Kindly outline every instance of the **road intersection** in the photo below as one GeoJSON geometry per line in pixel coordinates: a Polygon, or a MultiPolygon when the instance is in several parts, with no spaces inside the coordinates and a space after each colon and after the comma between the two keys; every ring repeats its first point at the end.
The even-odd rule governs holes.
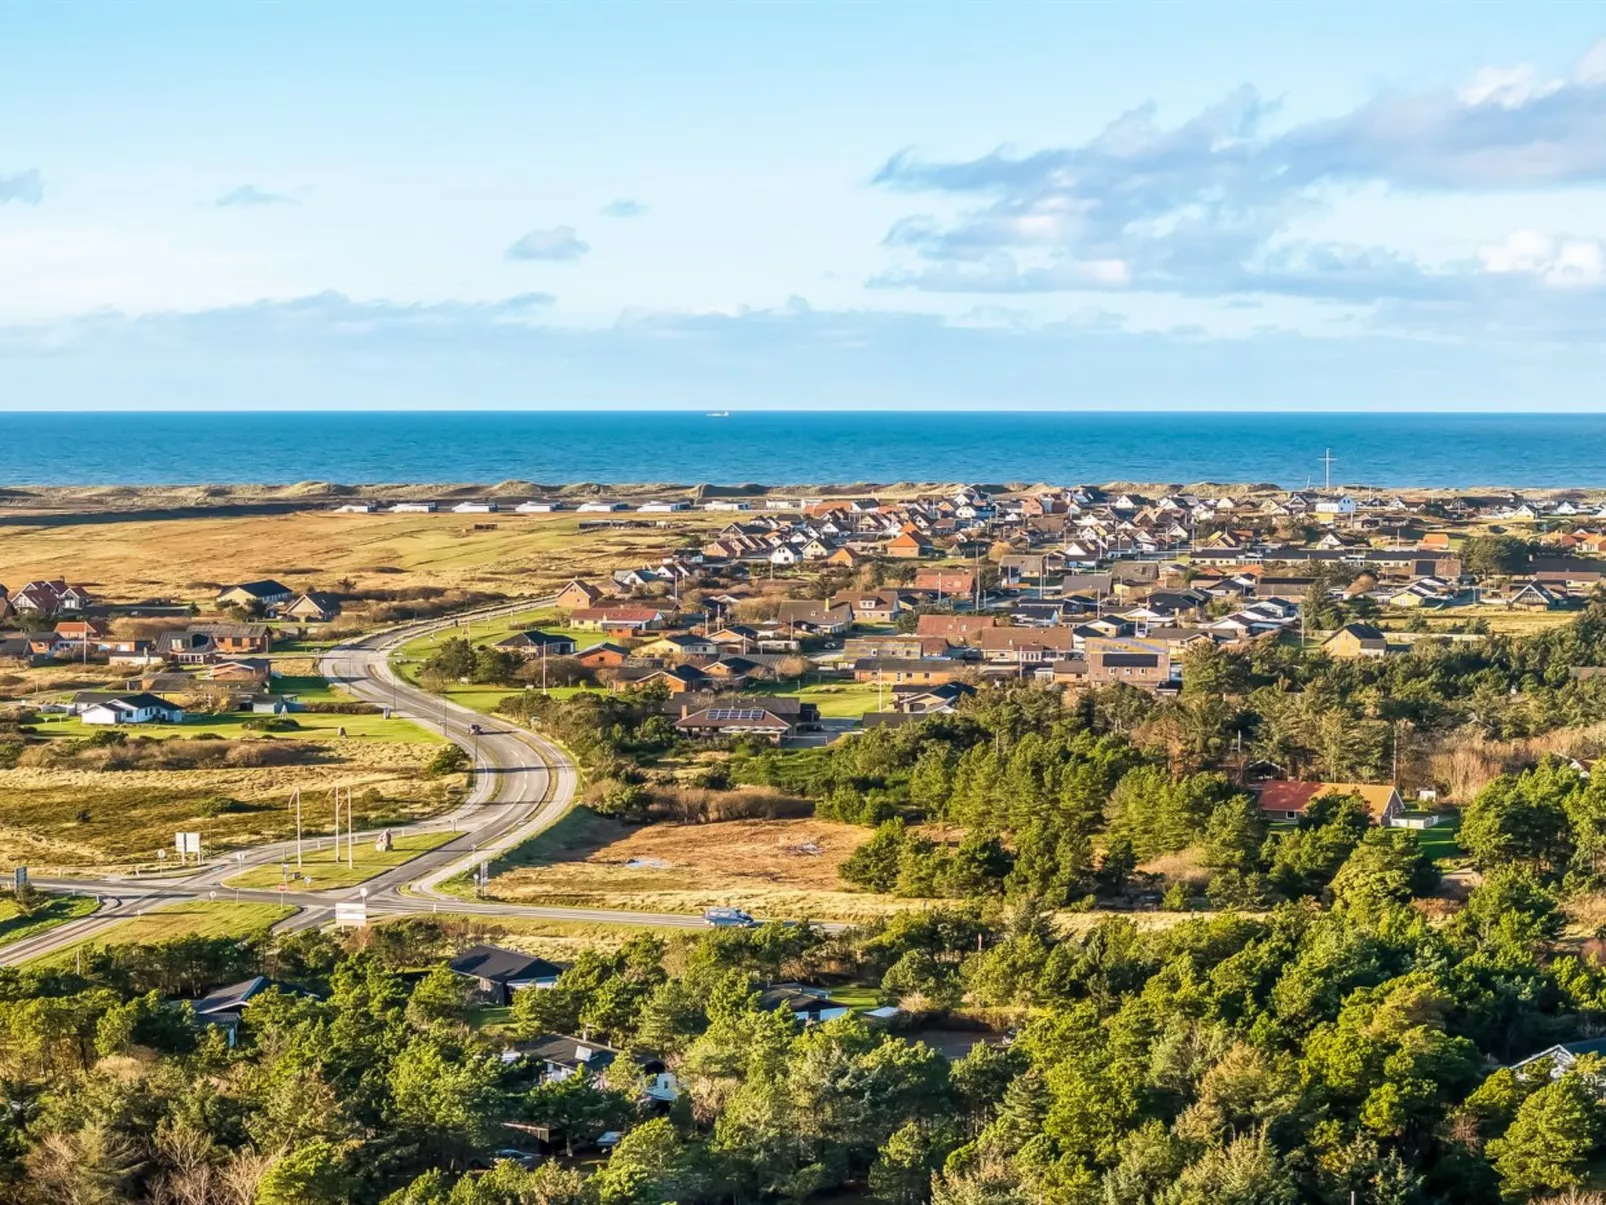
{"type": "MultiPolygon", "coordinates": [[[[284,904],[299,910],[279,926],[282,930],[316,927],[332,920],[336,903],[364,901],[371,917],[442,912],[499,917],[701,928],[702,918],[678,914],[517,905],[461,898],[441,890],[442,885],[532,838],[561,819],[573,805],[578,788],[578,767],[563,749],[535,733],[422,690],[401,678],[390,664],[391,653],[403,643],[457,626],[471,616],[465,615],[407,624],[334,646],[319,661],[323,676],[349,693],[442,734],[474,758],[468,798],[451,815],[392,830],[399,834],[443,831],[448,826],[459,835],[357,885],[320,891],[236,889],[223,884],[249,868],[287,861],[294,855],[294,842],[276,842],[218,858],[188,875],[95,878],[35,878],[38,888],[96,896],[101,904],[95,913],[0,948],[0,965],[15,965],[89,939],[102,930],[150,908],[178,902],[221,899],[284,904]]],[[[476,610],[471,618],[478,619],[532,610],[547,601],[536,599],[476,610]]],[[[379,833],[358,831],[357,840],[373,841],[379,833]]]]}

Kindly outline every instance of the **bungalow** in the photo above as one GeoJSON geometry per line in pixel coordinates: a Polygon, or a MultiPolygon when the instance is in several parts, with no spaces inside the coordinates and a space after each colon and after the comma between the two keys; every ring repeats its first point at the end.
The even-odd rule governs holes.
{"type": "Polygon", "coordinates": [[[844,1017],[851,1011],[848,1006],[832,1000],[825,990],[794,983],[773,984],[760,993],[755,1004],[760,1011],[784,1013],[802,1025],[815,1024],[844,1017]]]}
{"type": "Polygon", "coordinates": [[[869,657],[855,661],[853,667],[855,681],[863,683],[938,685],[950,682],[963,667],[962,663],[944,659],[909,659],[890,657],[869,657]]]}
{"type": "Polygon", "coordinates": [[[413,502],[399,502],[390,507],[390,513],[435,513],[438,508],[437,502],[429,501],[417,501],[413,502]]]}
{"type": "Polygon", "coordinates": [[[369,501],[361,501],[342,504],[333,508],[334,513],[370,514],[374,513],[379,509],[376,503],[369,501]]]}
{"type": "Polygon", "coordinates": [[[570,637],[551,634],[534,629],[514,633],[497,643],[494,647],[518,653],[527,657],[564,657],[573,655],[576,651],[576,642],[570,637]]]}
{"type": "Polygon", "coordinates": [[[662,629],[668,615],[660,609],[643,606],[617,606],[613,607],[593,607],[577,609],[570,614],[570,626],[576,629],[615,632],[641,632],[662,629]]]}
{"type": "Polygon", "coordinates": [[[559,500],[551,499],[531,499],[523,502],[514,508],[516,513],[526,514],[539,513],[543,514],[559,512],[564,508],[564,504],[559,500]]]}
{"type": "Polygon", "coordinates": [[[1000,626],[1000,622],[995,616],[970,614],[960,615],[923,615],[918,616],[916,634],[922,636],[940,636],[955,644],[978,644],[980,632],[1000,626]]]}
{"type": "Polygon", "coordinates": [[[271,665],[268,660],[260,658],[233,658],[219,661],[210,667],[206,674],[207,680],[214,682],[259,686],[267,684],[271,675],[271,665]]]}
{"type": "Polygon", "coordinates": [[[451,507],[452,513],[463,514],[474,514],[497,513],[499,508],[497,502],[491,501],[466,500],[451,507]]]}
{"type": "Polygon", "coordinates": [[[159,653],[183,663],[209,663],[221,655],[254,655],[271,651],[272,631],[266,624],[242,624],[210,623],[192,625],[180,631],[163,633],[156,642],[159,653]]]}
{"type": "Polygon", "coordinates": [[[1347,624],[1336,631],[1322,643],[1321,649],[1330,656],[1345,659],[1384,657],[1388,653],[1387,639],[1380,629],[1370,624],[1356,622],[1347,624]]]}
{"type": "Polygon", "coordinates": [[[804,726],[818,724],[818,707],[794,698],[735,696],[695,708],[693,699],[674,704],[680,715],[673,723],[676,730],[691,736],[711,737],[758,736],[777,742],[804,726]]]}
{"type": "Polygon", "coordinates": [[[696,657],[717,657],[722,650],[719,644],[709,638],[688,634],[665,635],[635,648],[635,655],[645,657],[691,658],[696,657]]]}
{"type": "Polygon", "coordinates": [[[619,501],[594,500],[582,503],[576,508],[578,513],[614,513],[628,509],[627,504],[619,501]]]}
{"type": "Polygon", "coordinates": [[[588,647],[575,655],[575,661],[589,669],[616,668],[625,664],[633,654],[630,649],[612,642],[603,642],[588,647]]]}
{"type": "Polygon", "coordinates": [[[1588,1039],[1553,1045],[1511,1064],[1511,1070],[1535,1072],[1543,1070],[1551,1080],[1558,1079],[1569,1070],[1585,1055],[1606,1055],[1606,1036],[1588,1039]]]}
{"type": "Polygon", "coordinates": [[[1266,816],[1273,820],[1296,821],[1302,817],[1314,799],[1330,796],[1356,795],[1363,800],[1373,823],[1389,826],[1404,810],[1403,801],[1396,786],[1389,784],[1373,784],[1291,781],[1272,781],[1261,784],[1257,792],[1259,805],[1266,816]]]}
{"type": "Polygon", "coordinates": [[[969,597],[975,592],[976,576],[972,570],[926,569],[918,571],[912,585],[912,590],[917,593],[934,595],[939,598],[952,597],[969,597]]]}
{"type": "Polygon", "coordinates": [[[662,683],[670,695],[700,694],[709,692],[718,684],[700,668],[690,665],[677,665],[665,668],[641,667],[622,667],[612,683],[613,689],[627,689],[662,683]]]}
{"type": "Polygon", "coordinates": [[[1076,649],[1076,634],[1070,628],[1029,628],[995,627],[980,630],[977,635],[977,642],[985,659],[994,662],[1008,662],[1031,664],[1060,660],[1076,649]]]}
{"type": "Polygon", "coordinates": [[[449,970],[475,981],[477,993],[493,1005],[510,1005],[514,993],[525,988],[551,988],[567,967],[514,950],[483,944],[470,947],[447,963],[449,970]]]}
{"type": "MultiPolygon", "coordinates": [[[[244,981],[216,988],[200,998],[189,1002],[197,1024],[219,1029],[223,1032],[230,1047],[236,1046],[238,1029],[245,1009],[266,989],[280,986],[265,976],[258,975],[244,981]]],[[[300,994],[298,989],[289,989],[300,994]]]]}
{"type": "Polygon", "coordinates": [[[550,1082],[566,1080],[576,1075],[600,1075],[621,1057],[633,1058],[646,1080],[642,1089],[644,1096],[659,1102],[672,1102],[679,1097],[679,1089],[675,1076],[658,1057],[646,1054],[627,1055],[624,1051],[595,1041],[556,1034],[542,1034],[518,1049],[525,1057],[543,1064],[543,1080],[550,1082]]]}
{"type": "Polygon", "coordinates": [[[280,604],[289,602],[296,596],[290,588],[272,579],[264,579],[226,587],[219,592],[215,601],[218,606],[236,606],[244,608],[255,606],[268,610],[280,604]]]}
{"type": "Polygon", "coordinates": [[[638,507],[638,513],[672,513],[685,511],[690,509],[689,501],[678,500],[651,500],[638,507]]]}
{"type": "Polygon", "coordinates": [[[146,693],[122,694],[103,692],[80,692],[73,697],[72,708],[83,723],[97,725],[140,724],[154,722],[175,724],[184,722],[184,712],[181,708],[158,696],[146,693]]]}
{"type": "Polygon", "coordinates": [[[328,622],[339,616],[341,609],[341,602],[339,596],[329,592],[306,592],[278,610],[280,617],[303,621],[318,622],[328,622]]]}
{"type": "Polygon", "coordinates": [[[805,624],[824,635],[841,635],[848,630],[854,619],[853,607],[845,603],[830,603],[814,600],[782,600],[777,609],[777,621],[783,625],[805,624]]]}

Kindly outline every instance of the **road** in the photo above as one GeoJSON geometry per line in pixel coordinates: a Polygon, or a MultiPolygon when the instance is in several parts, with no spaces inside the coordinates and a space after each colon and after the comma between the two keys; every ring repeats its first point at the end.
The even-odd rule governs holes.
{"type": "MultiPolygon", "coordinates": [[[[394,674],[389,655],[401,644],[460,625],[465,614],[389,629],[336,646],[320,659],[320,673],[354,696],[392,710],[393,714],[440,731],[473,758],[471,787],[465,802],[449,816],[392,831],[398,833],[439,831],[448,823],[462,835],[353,887],[316,892],[225,888],[222,882],[254,866],[277,863],[293,856],[294,842],[275,842],[220,859],[188,875],[132,878],[34,878],[41,889],[99,896],[103,905],[93,914],[0,949],[0,965],[14,965],[78,942],[145,909],[175,902],[216,899],[287,904],[300,909],[280,929],[314,928],[331,920],[336,903],[365,899],[371,916],[428,913],[442,911],[501,917],[701,928],[700,916],[517,905],[461,898],[443,892],[440,885],[534,836],[560,819],[572,806],[578,787],[578,769],[565,751],[539,735],[419,689],[394,674]]],[[[551,600],[535,599],[473,611],[476,620],[538,608],[551,600]]],[[[358,842],[378,835],[358,831],[358,842]]]]}

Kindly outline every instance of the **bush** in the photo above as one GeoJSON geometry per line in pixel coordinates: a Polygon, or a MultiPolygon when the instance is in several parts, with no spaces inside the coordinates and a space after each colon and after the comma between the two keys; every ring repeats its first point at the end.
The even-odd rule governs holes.
{"type": "Polygon", "coordinates": [[[470,756],[458,745],[447,745],[438,750],[424,767],[423,772],[426,776],[437,777],[469,770],[470,756]]]}

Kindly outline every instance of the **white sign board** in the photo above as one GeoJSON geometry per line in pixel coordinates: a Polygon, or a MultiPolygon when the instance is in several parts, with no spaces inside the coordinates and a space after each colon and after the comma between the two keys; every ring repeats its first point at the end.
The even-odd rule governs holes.
{"type": "Polygon", "coordinates": [[[199,832],[181,832],[175,833],[175,846],[181,857],[190,854],[194,854],[199,858],[201,851],[201,836],[199,832]]]}
{"type": "Polygon", "coordinates": [[[334,919],[336,925],[344,927],[362,927],[368,923],[367,909],[365,900],[354,902],[340,902],[335,904],[334,919]]]}

